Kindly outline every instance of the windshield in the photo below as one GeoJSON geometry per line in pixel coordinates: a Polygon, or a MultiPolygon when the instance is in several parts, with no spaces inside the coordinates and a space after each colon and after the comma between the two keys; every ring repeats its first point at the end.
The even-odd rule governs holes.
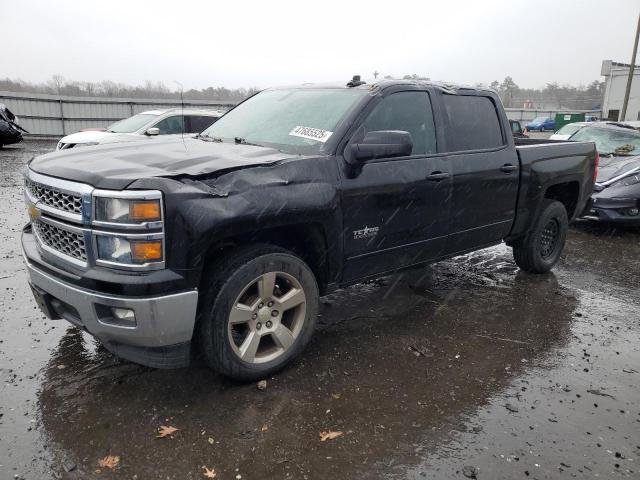
{"type": "Polygon", "coordinates": [[[582,128],[583,128],[583,126],[578,124],[568,124],[560,128],[556,133],[556,134],[563,135],[572,135],[582,128]]]}
{"type": "Polygon", "coordinates": [[[590,141],[595,142],[597,151],[602,155],[614,154],[617,155],[636,155],[640,154],[640,133],[629,132],[611,128],[583,127],[569,139],[575,141],[590,141]]]}
{"type": "Polygon", "coordinates": [[[542,123],[546,121],[546,117],[537,117],[531,122],[536,123],[542,123]]]}
{"type": "Polygon", "coordinates": [[[369,92],[359,89],[277,89],[264,91],[252,97],[222,117],[210,127],[202,133],[202,137],[210,137],[217,141],[223,141],[254,144],[276,148],[291,153],[317,153],[331,136],[346,115],[363,96],[369,92]]]}
{"type": "Polygon", "coordinates": [[[159,115],[151,114],[138,114],[129,118],[121,120],[113,124],[109,127],[107,131],[114,133],[132,133],[138,130],[153,119],[159,115]]]}

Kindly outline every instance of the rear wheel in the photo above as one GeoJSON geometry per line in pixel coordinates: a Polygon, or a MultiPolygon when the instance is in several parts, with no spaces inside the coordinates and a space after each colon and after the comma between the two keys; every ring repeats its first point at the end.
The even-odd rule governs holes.
{"type": "Polygon", "coordinates": [[[265,377],[281,369],[304,349],[313,332],[318,308],[318,288],[311,269],[299,258],[285,250],[267,245],[257,245],[242,248],[234,252],[211,272],[205,281],[199,316],[199,333],[202,352],[208,365],[223,374],[241,380],[253,380],[265,377]]]}
{"type": "Polygon", "coordinates": [[[513,245],[513,250],[515,262],[522,270],[532,273],[545,273],[549,271],[558,263],[565,244],[568,227],[568,218],[566,210],[562,203],[552,200],[545,200],[540,215],[529,233],[522,239],[513,245]]]}

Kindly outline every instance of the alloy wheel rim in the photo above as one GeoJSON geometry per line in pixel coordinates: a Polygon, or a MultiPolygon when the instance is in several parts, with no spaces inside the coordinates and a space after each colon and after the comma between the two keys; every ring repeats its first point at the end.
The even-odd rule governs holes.
{"type": "Polygon", "coordinates": [[[265,363],[274,360],[282,355],[291,348],[300,334],[306,315],[306,297],[303,287],[295,277],[284,272],[277,271],[264,273],[247,284],[235,300],[228,317],[228,334],[229,342],[234,352],[242,361],[253,364],[265,363]]]}
{"type": "Polygon", "coordinates": [[[551,256],[554,252],[557,244],[560,231],[558,221],[555,219],[551,219],[545,226],[540,235],[540,253],[543,258],[547,258],[551,256]]]}

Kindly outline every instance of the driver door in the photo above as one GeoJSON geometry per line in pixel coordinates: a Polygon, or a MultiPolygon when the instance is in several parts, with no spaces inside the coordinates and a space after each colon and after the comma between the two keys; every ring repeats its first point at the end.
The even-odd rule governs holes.
{"type": "Polygon", "coordinates": [[[345,282],[437,258],[444,250],[448,229],[451,183],[446,160],[437,156],[436,135],[430,98],[427,90],[397,91],[382,98],[367,115],[351,142],[370,131],[391,130],[408,131],[411,135],[414,146],[410,156],[395,158],[377,158],[357,166],[355,173],[343,177],[341,187],[345,265],[343,276],[345,282]]]}

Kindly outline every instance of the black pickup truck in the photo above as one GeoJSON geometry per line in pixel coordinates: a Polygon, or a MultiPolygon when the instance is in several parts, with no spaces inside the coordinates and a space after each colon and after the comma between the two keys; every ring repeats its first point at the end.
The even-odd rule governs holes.
{"type": "Polygon", "coordinates": [[[516,263],[526,272],[546,273],[557,263],[564,246],[568,223],[585,209],[593,187],[598,158],[593,143],[530,143],[516,147],[504,109],[494,91],[415,81],[385,81],[367,85],[355,78],[346,85],[308,85],[264,90],[234,108],[199,136],[140,145],[120,144],[56,152],[32,159],[25,173],[25,195],[31,219],[21,238],[34,297],[49,318],[63,318],[94,334],[110,351],[128,360],[159,368],[187,366],[196,353],[221,373],[243,380],[260,378],[275,372],[301,352],[313,333],[319,296],[365,279],[425,264],[504,242],[513,248],[516,263]]]}

